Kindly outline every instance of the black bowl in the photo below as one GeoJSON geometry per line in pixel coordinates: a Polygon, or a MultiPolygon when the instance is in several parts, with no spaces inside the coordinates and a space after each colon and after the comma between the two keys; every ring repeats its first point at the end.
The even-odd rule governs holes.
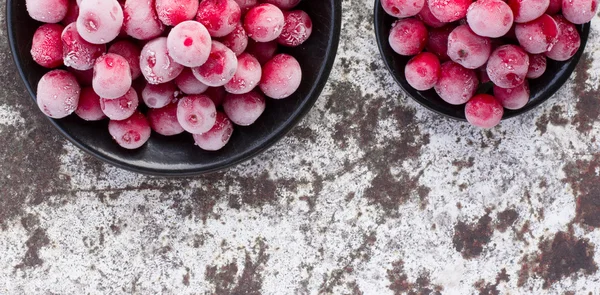
{"type": "MultiPolygon", "coordinates": [[[[107,128],[108,122],[86,122],[73,115],[61,120],[48,119],[67,139],[80,148],[107,163],[135,172],[153,175],[170,176],[191,176],[220,170],[250,159],[271,146],[279,140],[297,124],[315,103],[327,81],[336,53],[341,29],[341,0],[325,0],[323,1],[303,1],[298,8],[306,11],[312,18],[314,27],[312,36],[306,43],[299,47],[282,50],[296,57],[302,66],[303,79],[299,89],[292,96],[282,100],[268,100],[266,110],[256,123],[249,127],[236,127],[228,145],[220,151],[214,152],[203,151],[193,144],[193,139],[190,134],[171,137],[165,137],[153,133],[148,143],[138,150],[128,150],[121,148],[112,140],[107,128]]],[[[9,40],[14,60],[27,89],[34,100],[38,81],[48,70],[39,66],[33,61],[29,52],[33,34],[40,24],[29,17],[23,0],[7,0],[7,25],[9,40]]]]}
{"type": "MultiPolygon", "coordinates": [[[[385,12],[380,4],[380,0],[376,0],[374,10],[374,24],[378,46],[384,62],[394,78],[407,94],[423,106],[435,112],[457,120],[465,121],[464,105],[451,105],[442,100],[433,89],[426,91],[418,91],[411,87],[405,79],[404,70],[407,63],[411,57],[399,55],[393,51],[389,44],[388,38],[392,25],[396,19],[385,12]]],[[[587,41],[590,29],[589,23],[582,25],[578,25],[577,28],[581,36],[581,47],[574,57],[564,62],[559,62],[548,59],[547,68],[546,72],[540,77],[529,81],[531,96],[530,100],[526,106],[518,110],[505,110],[503,119],[507,119],[524,113],[538,106],[549,98],[564,85],[574,70],[584,51],[587,41]]]]}

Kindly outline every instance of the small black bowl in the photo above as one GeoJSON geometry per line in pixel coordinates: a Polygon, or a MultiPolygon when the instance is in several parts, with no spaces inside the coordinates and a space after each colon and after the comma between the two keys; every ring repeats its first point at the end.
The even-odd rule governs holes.
{"type": "MultiPolygon", "coordinates": [[[[153,133],[148,143],[138,150],[127,150],[120,147],[112,140],[107,128],[108,122],[86,122],[73,115],[59,120],[49,119],[52,124],[69,140],[78,147],[107,163],[132,171],[145,174],[164,176],[189,176],[198,175],[223,169],[250,159],[270,147],[288,133],[303,117],[311,109],[326,83],[334,61],[338,45],[341,25],[341,0],[326,0],[322,1],[303,1],[297,8],[304,10],[311,16],[313,23],[313,34],[303,46],[281,50],[294,56],[302,66],[303,80],[298,90],[292,96],[282,100],[267,100],[266,110],[256,123],[248,127],[236,127],[228,145],[218,152],[203,151],[195,145],[192,136],[188,134],[171,137],[165,137],[153,133]]],[[[7,25],[10,47],[18,70],[31,97],[35,100],[38,81],[48,70],[37,65],[31,58],[30,51],[33,34],[40,24],[29,17],[23,0],[7,0],[7,25]]]]}
{"type": "MultiPolygon", "coordinates": [[[[384,62],[396,81],[409,96],[425,107],[435,112],[457,120],[465,121],[464,105],[451,105],[442,100],[433,89],[426,91],[418,91],[411,87],[406,80],[404,73],[405,66],[411,57],[406,56],[402,56],[393,51],[389,44],[388,38],[392,26],[396,19],[385,12],[380,4],[380,0],[376,0],[374,10],[374,24],[378,46],[384,62]]],[[[564,85],[574,70],[584,51],[587,41],[590,29],[590,23],[576,26],[581,36],[581,47],[574,57],[564,62],[559,62],[548,59],[546,72],[540,77],[529,81],[531,96],[530,100],[526,106],[518,110],[505,110],[503,119],[507,119],[524,113],[538,106],[548,99],[564,85]]]]}

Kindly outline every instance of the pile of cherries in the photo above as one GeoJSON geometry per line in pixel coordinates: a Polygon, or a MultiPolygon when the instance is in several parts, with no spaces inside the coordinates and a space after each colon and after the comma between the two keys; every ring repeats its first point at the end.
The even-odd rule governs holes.
{"type": "Polygon", "coordinates": [[[299,87],[302,76],[301,66],[295,58],[287,54],[277,54],[279,46],[293,47],[304,43],[312,33],[312,21],[305,11],[292,10],[301,0],[41,0],[26,0],[28,14],[34,19],[43,23],[34,34],[31,50],[32,59],[43,67],[52,69],[40,79],[37,89],[37,103],[42,112],[51,118],[63,118],[73,113],[88,121],[110,119],[108,130],[118,145],[128,149],[140,148],[149,138],[152,130],[166,137],[186,132],[192,133],[195,143],[202,149],[212,151],[221,149],[230,140],[234,125],[245,126],[253,124],[265,110],[265,96],[275,99],[283,99],[293,94],[299,87]]]}
{"type": "Polygon", "coordinates": [[[404,69],[406,80],[415,89],[421,91],[432,89],[446,102],[453,105],[465,104],[465,116],[472,125],[490,129],[500,123],[505,109],[514,110],[522,108],[528,103],[530,96],[528,80],[539,78],[546,70],[547,58],[557,61],[566,61],[576,54],[581,44],[581,39],[575,25],[590,22],[597,10],[597,0],[409,0],[381,0],[383,8],[389,15],[399,18],[393,25],[389,37],[390,46],[398,55],[413,56],[404,69]],[[493,83],[493,96],[488,94],[476,94],[480,84],[493,83]]]}

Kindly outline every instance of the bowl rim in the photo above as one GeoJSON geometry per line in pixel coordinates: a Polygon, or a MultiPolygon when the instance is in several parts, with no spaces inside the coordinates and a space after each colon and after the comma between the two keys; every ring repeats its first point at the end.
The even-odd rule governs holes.
{"type": "MultiPolygon", "coordinates": [[[[375,0],[374,7],[374,31],[380,55],[388,71],[391,75],[396,83],[408,97],[427,109],[448,118],[454,119],[454,120],[466,122],[466,118],[457,117],[453,115],[446,113],[436,109],[435,104],[429,101],[413,96],[407,88],[401,83],[400,78],[392,66],[391,61],[386,57],[384,48],[386,40],[381,40],[380,36],[382,35],[384,28],[378,25],[380,23],[381,19],[388,16],[381,5],[381,0],[375,0]]],[[[580,47],[577,52],[572,58],[575,62],[571,63],[567,69],[570,74],[554,85],[554,93],[560,89],[569,79],[579,62],[586,48],[590,32],[590,24],[589,22],[582,25],[584,34],[580,34],[581,40],[580,47]]],[[[532,110],[550,99],[554,94],[543,99],[539,99],[518,110],[514,110],[503,115],[502,121],[522,115],[532,110]]]]}
{"type": "MultiPolygon", "coordinates": [[[[298,111],[293,114],[283,127],[276,130],[265,137],[262,143],[244,153],[237,154],[223,163],[215,164],[202,168],[180,169],[157,169],[142,167],[122,162],[108,155],[100,153],[96,149],[73,137],[61,127],[56,119],[45,116],[60,134],[73,144],[88,154],[106,163],[128,171],[150,176],[173,177],[183,177],[198,176],[224,170],[247,161],[264,152],[286,136],[293,128],[297,126],[313,107],[327,83],[336,58],[341,34],[342,8],[341,0],[333,0],[333,33],[326,44],[330,49],[325,58],[325,64],[321,72],[322,78],[311,87],[315,89],[298,111]]],[[[11,21],[13,17],[12,8],[13,0],[7,0],[5,8],[6,16],[6,27],[11,55],[22,82],[27,90],[31,99],[36,103],[36,93],[33,88],[27,81],[27,77],[20,62],[22,58],[16,47],[15,27],[11,21]]]]}

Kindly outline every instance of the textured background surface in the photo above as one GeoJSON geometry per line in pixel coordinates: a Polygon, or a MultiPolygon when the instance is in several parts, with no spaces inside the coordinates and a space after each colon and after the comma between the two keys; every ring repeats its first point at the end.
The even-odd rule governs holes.
{"type": "Polygon", "coordinates": [[[172,180],[140,176],[105,165],[82,153],[58,135],[29,99],[11,61],[4,30],[0,40],[0,204],[0,294],[151,294],[430,294],[599,294],[600,224],[600,92],[598,84],[600,76],[600,19],[595,19],[586,53],[570,82],[540,108],[487,132],[437,116],[407,99],[386,73],[377,51],[372,29],[372,0],[345,0],[343,32],[339,53],[330,82],[312,112],[288,137],[256,159],[223,173],[196,178],[172,180]]]}

